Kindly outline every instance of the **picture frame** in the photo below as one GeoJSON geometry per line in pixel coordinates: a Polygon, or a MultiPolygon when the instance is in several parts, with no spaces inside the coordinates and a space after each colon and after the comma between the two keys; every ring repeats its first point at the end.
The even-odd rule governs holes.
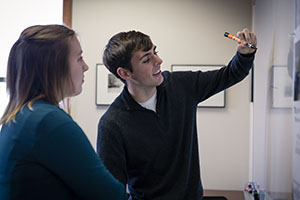
{"type": "Polygon", "coordinates": [[[272,68],[273,74],[272,79],[272,107],[275,108],[292,108],[293,102],[293,81],[291,76],[289,76],[288,69],[287,65],[273,65],[272,68]]]}
{"type": "Polygon", "coordinates": [[[121,80],[120,80],[111,73],[104,65],[105,64],[98,63],[96,66],[96,105],[100,106],[103,105],[110,105],[116,97],[120,94],[122,90],[124,85],[121,80]]]}
{"type": "MultiPolygon", "coordinates": [[[[226,98],[226,94],[225,90],[222,91],[212,96],[204,101],[199,103],[198,106],[198,107],[217,108],[225,108],[226,98]]],[[[189,65],[179,64],[175,64],[171,66],[171,70],[172,72],[177,71],[199,71],[199,70],[203,71],[207,71],[219,69],[225,65],[189,65]]]]}

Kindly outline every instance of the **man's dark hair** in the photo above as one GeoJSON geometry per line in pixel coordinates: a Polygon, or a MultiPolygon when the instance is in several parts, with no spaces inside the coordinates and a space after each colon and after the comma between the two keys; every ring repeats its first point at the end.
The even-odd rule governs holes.
{"type": "Polygon", "coordinates": [[[117,73],[118,66],[128,70],[133,71],[131,64],[131,58],[135,52],[140,50],[145,51],[149,51],[152,47],[152,42],[149,36],[137,31],[130,31],[126,32],[121,32],[113,36],[109,41],[105,48],[103,55],[103,63],[110,72],[112,73],[123,82],[125,82],[117,73]]]}

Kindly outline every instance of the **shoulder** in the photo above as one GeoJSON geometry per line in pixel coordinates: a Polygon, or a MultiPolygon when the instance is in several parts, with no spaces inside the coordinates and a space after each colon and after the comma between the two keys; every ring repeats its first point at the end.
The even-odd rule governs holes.
{"type": "Polygon", "coordinates": [[[198,72],[186,71],[177,71],[173,72],[165,71],[162,74],[163,78],[164,76],[164,80],[163,83],[158,87],[161,88],[169,88],[176,87],[174,88],[181,87],[185,87],[186,85],[190,85],[190,84],[198,79],[199,75],[200,72],[200,74],[203,72],[199,71],[198,72]]]}
{"type": "Polygon", "coordinates": [[[130,102],[126,101],[123,97],[122,95],[115,99],[115,100],[108,108],[104,114],[100,117],[98,124],[98,134],[103,135],[107,135],[107,134],[111,136],[116,134],[119,138],[124,132],[126,132],[127,128],[125,127],[129,126],[129,125],[134,114],[133,115],[134,108],[133,111],[131,105],[130,107],[130,102]]]}
{"type": "Polygon", "coordinates": [[[127,110],[125,106],[126,105],[122,105],[122,102],[118,102],[114,101],[109,107],[104,114],[100,117],[98,127],[102,126],[103,127],[110,127],[112,128],[117,126],[122,120],[128,111],[127,110]]]}
{"type": "MultiPolygon", "coordinates": [[[[167,71],[163,71],[162,74],[163,78],[164,76],[164,81],[169,82],[169,81],[173,81],[174,79],[179,80],[183,80],[191,78],[192,76],[196,76],[197,74],[197,72],[188,71],[177,71],[173,72],[167,71]]],[[[202,72],[200,71],[199,71],[198,72],[202,72]]]]}
{"type": "Polygon", "coordinates": [[[38,128],[43,130],[48,131],[55,129],[55,128],[63,126],[67,124],[76,124],[71,117],[71,116],[57,106],[52,105],[42,101],[37,101],[39,102],[34,103],[32,107],[32,109],[27,109],[30,113],[30,114],[27,119],[29,121],[35,123],[37,123],[38,128]]]}
{"type": "Polygon", "coordinates": [[[57,119],[54,121],[65,120],[71,120],[72,122],[72,119],[69,114],[68,114],[63,110],[58,107],[59,106],[52,105],[42,101],[41,101],[34,103],[32,107],[32,116],[40,118],[42,120],[46,119],[44,118],[53,117],[57,119]]]}
{"type": "Polygon", "coordinates": [[[119,96],[111,103],[103,115],[100,117],[99,124],[103,122],[105,122],[105,124],[109,123],[110,124],[114,124],[118,122],[116,121],[121,121],[118,119],[122,119],[127,116],[132,105],[132,100],[127,91],[123,90],[119,96]]]}

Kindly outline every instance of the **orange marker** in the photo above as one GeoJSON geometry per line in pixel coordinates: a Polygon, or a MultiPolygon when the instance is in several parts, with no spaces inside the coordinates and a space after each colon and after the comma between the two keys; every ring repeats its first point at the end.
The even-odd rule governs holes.
{"type": "MultiPolygon", "coordinates": [[[[237,42],[241,43],[240,37],[239,39],[238,37],[231,34],[227,32],[226,33],[225,31],[224,36],[237,41],[237,42]]],[[[245,44],[250,48],[254,49],[258,49],[255,47],[256,46],[250,43],[245,44]]]]}

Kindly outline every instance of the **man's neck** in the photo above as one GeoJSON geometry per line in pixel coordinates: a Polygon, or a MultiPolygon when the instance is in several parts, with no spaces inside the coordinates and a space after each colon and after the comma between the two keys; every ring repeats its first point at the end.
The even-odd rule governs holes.
{"type": "Polygon", "coordinates": [[[151,98],[155,93],[157,91],[156,87],[139,87],[135,87],[127,86],[129,92],[132,97],[136,102],[141,103],[145,102],[151,98]]]}

